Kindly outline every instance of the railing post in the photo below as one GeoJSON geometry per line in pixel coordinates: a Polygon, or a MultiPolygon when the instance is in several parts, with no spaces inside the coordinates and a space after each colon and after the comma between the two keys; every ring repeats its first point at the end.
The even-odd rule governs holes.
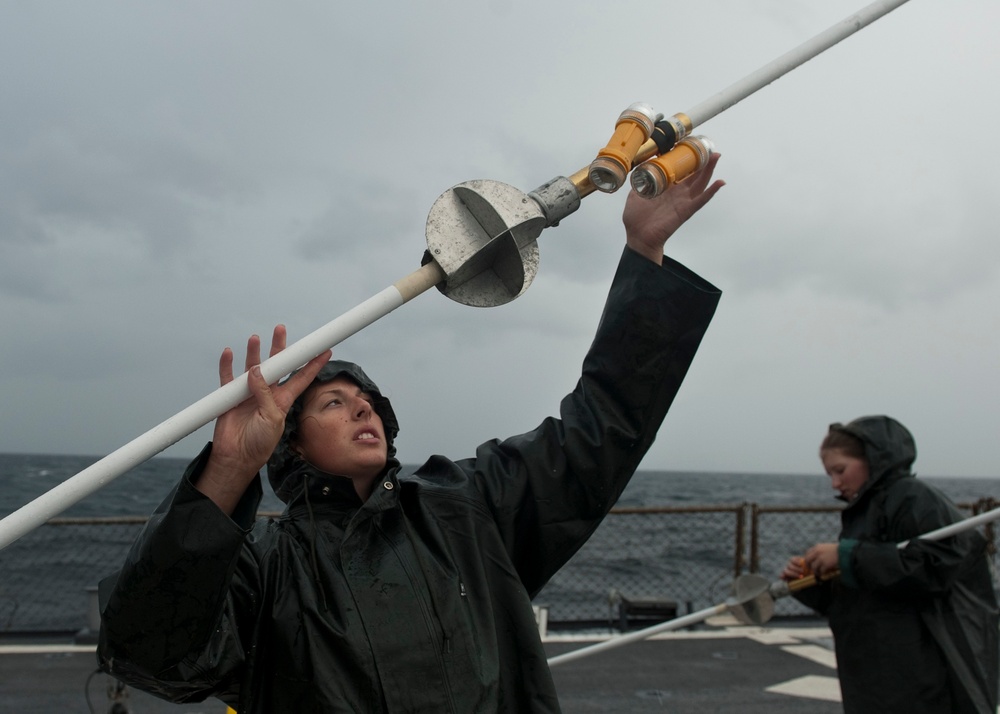
{"type": "Polygon", "coordinates": [[[735,542],[734,577],[739,577],[742,573],[745,560],[746,537],[745,533],[746,529],[746,514],[749,504],[745,502],[736,509],[735,542]]]}
{"type": "Polygon", "coordinates": [[[757,503],[751,504],[750,534],[750,568],[749,572],[754,573],[759,572],[760,564],[760,535],[759,531],[760,525],[760,514],[761,510],[757,503]]]}

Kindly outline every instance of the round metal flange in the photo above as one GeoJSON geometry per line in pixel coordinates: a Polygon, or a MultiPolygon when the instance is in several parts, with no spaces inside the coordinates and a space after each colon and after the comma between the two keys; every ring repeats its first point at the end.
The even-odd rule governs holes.
{"type": "Polygon", "coordinates": [[[525,291],[537,273],[539,256],[536,240],[546,225],[545,215],[536,201],[513,186],[492,180],[473,180],[456,185],[441,195],[431,207],[426,224],[426,240],[429,253],[445,273],[446,279],[438,284],[438,289],[449,298],[466,305],[481,307],[492,307],[510,302],[525,291]]]}
{"type": "Polygon", "coordinates": [[[774,600],[770,593],[771,582],[759,574],[745,574],[737,577],[732,586],[732,597],[728,605],[730,612],[743,624],[760,626],[770,620],[774,613],[774,600]]]}

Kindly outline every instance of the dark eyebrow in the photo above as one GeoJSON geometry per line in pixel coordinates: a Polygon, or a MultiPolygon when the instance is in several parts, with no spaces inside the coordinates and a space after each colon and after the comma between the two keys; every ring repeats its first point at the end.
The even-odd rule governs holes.
{"type": "MultiPolygon", "coordinates": [[[[332,395],[336,396],[343,395],[349,395],[350,391],[347,386],[332,386],[318,388],[308,400],[310,406],[318,399],[326,395],[332,395]]],[[[356,386],[354,394],[360,396],[365,399],[371,401],[370,395],[359,387],[356,386]]]]}

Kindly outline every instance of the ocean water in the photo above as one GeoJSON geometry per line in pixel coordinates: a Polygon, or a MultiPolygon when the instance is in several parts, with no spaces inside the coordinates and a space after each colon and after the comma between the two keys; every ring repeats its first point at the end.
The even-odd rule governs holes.
{"type": "MultiPolygon", "coordinates": [[[[616,515],[607,519],[594,535],[538,595],[535,602],[550,607],[550,620],[566,622],[614,620],[611,592],[673,600],[691,611],[725,600],[734,577],[735,536],[735,512],[741,504],[806,508],[839,506],[823,474],[755,474],[643,470],[637,473],[617,504],[621,508],[671,508],[671,514],[616,515]],[[716,507],[712,512],[700,512],[695,507],[716,507]]],[[[73,526],[41,527],[0,552],[0,632],[70,630],[81,628],[89,616],[85,590],[115,570],[141,526],[73,526]]],[[[148,516],[175,485],[187,464],[186,460],[160,457],[144,463],[62,512],[62,517],[87,518],[148,516]]],[[[96,462],[98,457],[47,455],[0,454],[0,517],[4,517],[96,462]]],[[[761,528],[759,572],[774,578],[787,557],[816,542],[837,537],[837,512],[773,514],[761,528]]],[[[983,498],[1000,499],[1000,479],[928,478],[957,504],[971,504],[983,498]]],[[[262,511],[281,511],[282,505],[266,486],[262,511]]],[[[790,598],[780,603],[784,614],[802,614],[790,598]]],[[[747,572],[745,562],[737,572],[747,572]]]]}
{"type": "MultiPolygon", "coordinates": [[[[837,504],[826,477],[818,471],[812,474],[777,474],[640,470],[635,476],[618,502],[620,507],[682,506],[751,503],[770,505],[828,506],[837,504]]],[[[185,459],[156,457],[133,469],[66,510],[62,515],[70,517],[144,516],[150,514],[179,478],[187,464],[185,459]]],[[[25,454],[0,454],[0,517],[5,516],[96,462],[101,457],[25,454]]],[[[973,502],[982,497],[1000,498],[1000,473],[994,478],[922,477],[940,489],[955,502],[973,502]]],[[[265,485],[262,510],[281,511],[282,504],[265,485]]]]}

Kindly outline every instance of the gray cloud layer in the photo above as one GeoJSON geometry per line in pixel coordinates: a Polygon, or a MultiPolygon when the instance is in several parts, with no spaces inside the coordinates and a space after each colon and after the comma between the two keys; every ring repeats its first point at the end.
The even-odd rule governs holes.
{"type": "MultiPolygon", "coordinates": [[[[586,165],[609,136],[619,112],[633,101],[646,101],[668,114],[685,110],[860,8],[853,2],[709,0],[686,8],[656,2],[465,2],[425,4],[205,3],[6,3],[0,11],[0,293],[3,303],[0,451],[107,454],[213,389],[218,351],[284,321],[295,338],[315,329],[418,267],[427,212],[439,193],[460,181],[492,177],[526,190],[586,165]]],[[[818,473],[815,449],[828,423],[874,412],[893,414],[911,427],[920,445],[919,471],[936,475],[997,475],[1000,251],[996,236],[997,56],[991,34],[1000,19],[995,2],[909,3],[699,128],[724,154],[718,173],[729,185],[667,248],[725,291],[722,307],[645,468],[818,473]]],[[[403,425],[399,446],[404,461],[417,461],[435,452],[464,457],[481,441],[533,428],[573,385],[622,245],[622,194],[588,196],[579,212],[542,235],[540,275],[525,295],[507,306],[485,310],[462,307],[431,291],[343,344],[337,354],[360,361],[392,396],[403,425]]],[[[204,429],[167,452],[192,455],[210,432],[204,429]]]]}

